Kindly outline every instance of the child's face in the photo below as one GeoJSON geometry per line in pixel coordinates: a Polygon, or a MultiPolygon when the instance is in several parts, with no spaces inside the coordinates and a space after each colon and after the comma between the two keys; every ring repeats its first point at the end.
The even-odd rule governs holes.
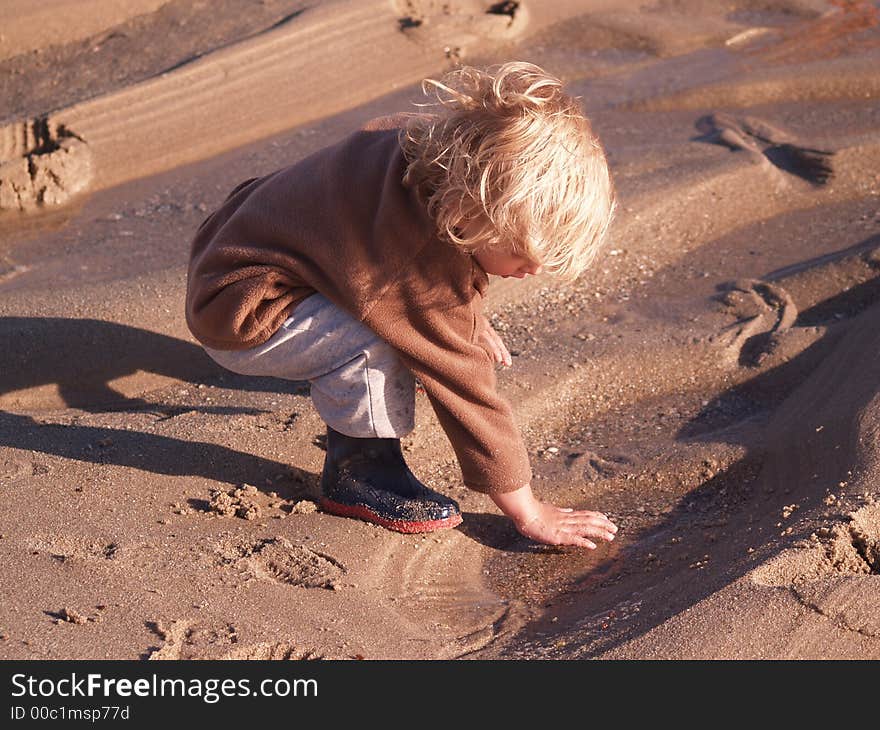
{"type": "MultiPolygon", "coordinates": [[[[474,253],[474,257],[482,268],[489,274],[497,275],[505,278],[512,277],[521,279],[528,275],[538,275],[542,269],[541,263],[529,257],[509,252],[502,249],[485,249],[474,253]]],[[[481,217],[472,220],[464,226],[464,236],[476,235],[485,218],[481,217]]]]}
{"type": "Polygon", "coordinates": [[[489,274],[497,275],[505,278],[512,277],[521,279],[528,275],[535,275],[541,273],[542,267],[540,263],[528,257],[499,250],[489,249],[473,253],[474,257],[482,268],[489,274]]]}

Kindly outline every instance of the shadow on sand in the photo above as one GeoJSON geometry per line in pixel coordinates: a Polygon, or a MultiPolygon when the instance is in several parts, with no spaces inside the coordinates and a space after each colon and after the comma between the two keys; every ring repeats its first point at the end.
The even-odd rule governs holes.
{"type": "MultiPolygon", "coordinates": [[[[169,377],[190,384],[217,384],[248,391],[295,394],[308,393],[308,383],[266,378],[246,378],[227,372],[211,360],[199,346],[175,338],[132,327],[91,319],[35,318],[0,317],[0,339],[8,344],[0,353],[0,395],[54,383],[66,406],[89,412],[150,412],[168,418],[190,411],[223,415],[264,413],[258,409],[229,406],[171,405],[126,396],[111,387],[112,380],[141,371],[169,377]]],[[[157,474],[185,476],[200,476],[226,483],[269,484],[286,474],[301,484],[315,486],[316,476],[285,464],[213,444],[117,428],[42,423],[29,416],[0,411],[0,445],[87,462],[125,466],[157,474]]]]}
{"type": "Polygon", "coordinates": [[[873,279],[802,311],[797,323],[829,326],[823,337],[793,357],[720,394],[677,433],[680,442],[740,444],[747,454],[691,491],[655,526],[573,584],[546,615],[528,627],[521,639],[559,658],[583,658],[612,650],[645,634],[737,580],[755,566],[747,557],[758,552],[762,561],[771,559],[794,540],[808,536],[794,531],[787,540],[780,540],[780,516],[788,504],[797,503],[799,517],[820,514],[829,483],[836,485],[854,465],[860,415],[876,397],[880,366],[876,323],[880,318],[878,279],[873,279]],[[621,622],[621,607],[638,605],[638,609],[621,622]],[[712,561],[699,562],[704,553],[712,553],[712,561]],[[827,427],[815,429],[813,419],[827,427]],[[560,637],[567,648],[558,649],[560,637]]]}

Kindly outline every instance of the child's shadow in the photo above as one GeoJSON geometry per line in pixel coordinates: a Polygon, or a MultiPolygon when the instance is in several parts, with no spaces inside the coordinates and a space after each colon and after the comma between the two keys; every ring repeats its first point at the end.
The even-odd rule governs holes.
{"type": "Polygon", "coordinates": [[[90,412],[157,410],[170,415],[191,410],[221,414],[263,412],[256,409],[216,406],[171,406],[128,397],[113,389],[111,383],[115,380],[141,371],[169,377],[192,384],[202,384],[227,378],[234,379],[236,389],[265,392],[300,393],[309,388],[307,383],[264,378],[238,378],[213,362],[200,347],[176,338],[124,325],[92,319],[1,317],[0,322],[0,341],[8,343],[0,352],[0,395],[46,385],[55,385],[65,405],[90,412]]]}
{"type": "MultiPolygon", "coordinates": [[[[66,406],[92,412],[118,411],[158,413],[169,418],[188,411],[225,415],[263,413],[260,409],[227,406],[171,405],[127,397],[111,387],[112,380],[141,371],[163,375],[192,384],[209,383],[228,378],[236,389],[265,392],[306,393],[307,383],[265,378],[241,378],[223,370],[197,346],[178,339],[132,327],[91,319],[35,318],[0,317],[0,340],[8,344],[0,352],[0,396],[17,391],[54,384],[66,406]]],[[[0,445],[95,463],[111,463],[160,474],[204,477],[233,484],[245,482],[261,486],[287,477],[305,488],[313,488],[317,476],[293,467],[215,444],[175,438],[117,428],[40,423],[29,416],[0,411],[0,445]]]]}

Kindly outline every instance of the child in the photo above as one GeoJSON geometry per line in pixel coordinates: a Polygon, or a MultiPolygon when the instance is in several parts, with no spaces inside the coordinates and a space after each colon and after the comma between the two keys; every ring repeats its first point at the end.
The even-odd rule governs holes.
{"type": "Polygon", "coordinates": [[[241,183],[201,225],[192,244],[186,306],[187,324],[211,357],[227,369],[241,374],[308,380],[315,408],[327,425],[327,451],[321,479],[323,511],[356,517],[402,532],[423,532],[458,525],[462,518],[457,502],[423,485],[406,466],[398,440],[414,428],[414,377],[418,377],[456,454],[465,486],[488,494],[522,534],[542,543],[596,548],[596,540],[612,540],[617,527],[601,513],[556,507],[533,497],[528,456],[508,403],[496,393],[495,364],[511,365],[508,350],[480,311],[489,275],[522,278],[545,269],[572,280],[587,266],[604,239],[614,208],[614,194],[604,153],[575,99],[563,92],[561,82],[531,63],[511,62],[485,70],[463,67],[432,83],[437,97],[435,113],[402,114],[374,119],[341,141],[283,169],[241,183]]]}

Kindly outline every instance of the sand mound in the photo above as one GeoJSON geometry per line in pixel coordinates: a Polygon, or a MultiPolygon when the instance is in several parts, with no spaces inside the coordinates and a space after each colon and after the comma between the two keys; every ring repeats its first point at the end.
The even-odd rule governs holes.
{"type": "Polygon", "coordinates": [[[802,546],[784,551],[776,558],[759,567],[751,573],[752,580],[761,585],[776,586],[789,586],[822,579],[832,576],[841,577],[864,575],[880,575],[880,506],[872,504],[849,513],[845,521],[819,528],[810,535],[811,547],[802,546]]]}
{"type": "Polygon", "coordinates": [[[47,117],[15,123],[0,129],[0,210],[28,210],[40,206],[58,205],[67,202],[72,196],[88,187],[93,177],[92,158],[89,147],[75,132],[47,117]]]}
{"type": "MultiPolygon", "coordinates": [[[[866,488],[872,486],[868,476],[876,473],[880,460],[877,437],[880,424],[880,308],[877,304],[853,320],[839,343],[807,381],[792,394],[780,408],[767,428],[768,457],[763,472],[769,482],[804,484],[819,478],[813,475],[829,472],[831,464],[846,467],[845,471],[865,475],[860,478],[866,488]]],[[[855,483],[848,486],[851,491],[859,491],[855,483]]]]}
{"type": "Polygon", "coordinates": [[[400,30],[411,40],[428,45],[442,43],[446,57],[457,61],[464,55],[465,49],[479,41],[492,41],[513,38],[524,30],[528,22],[528,12],[526,2],[506,2],[488,3],[477,0],[458,0],[454,2],[439,2],[435,0],[396,0],[392,4],[397,11],[400,30]]]}
{"type": "Polygon", "coordinates": [[[852,322],[845,336],[808,380],[790,396],[780,408],[767,429],[767,456],[762,473],[765,486],[771,488],[799,484],[798,498],[829,506],[842,505],[853,499],[867,500],[867,505],[824,521],[810,536],[813,545],[787,550],[752,574],[754,581],[769,585],[782,585],[832,573],[853,574],[880,574],[880,506],[873,503],[880,460],[880,387],[880,306],[876,305],[852,322]]]}

